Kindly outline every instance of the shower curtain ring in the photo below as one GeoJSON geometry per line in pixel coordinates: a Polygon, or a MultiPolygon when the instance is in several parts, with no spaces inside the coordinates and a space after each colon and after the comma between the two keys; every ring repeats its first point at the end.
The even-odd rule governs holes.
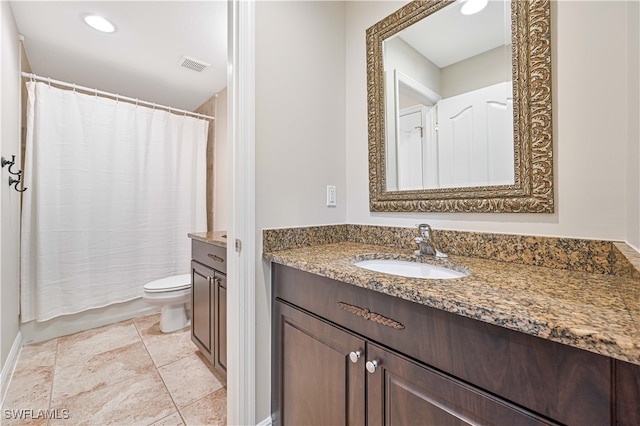
{"type": "Polygon", "coordinates": [[[50,89],[51,87],[51,79],[49,76],[48,81],[48,85],[50,89]]]}

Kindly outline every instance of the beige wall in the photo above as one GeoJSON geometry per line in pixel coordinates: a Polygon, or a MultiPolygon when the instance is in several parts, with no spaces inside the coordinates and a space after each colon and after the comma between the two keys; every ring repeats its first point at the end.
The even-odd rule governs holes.
{"type": "MultiPolygon", "coordinates": [[[[631,189],[625,166],[628,151],[638,147],[638,139],[627,136],[631,118],[625,101],[629,90],[627,79],[627,2],[607,1],[590,1],[552,2],[553,114],[556,208],[555,214],[416,214],[370,213],[368,207],[367,113],[366,100],[365,29],[400,6],[397,2],[373,2],[347,2],[347,125],[347,164],[348,199],[347,222],[354,223],[412,226],[419,221],[430,223],[434,228],[620,240],[627,239],[627,222],[639,222],[637,208],[627,208],[627,197],[631,189]]],[[[637,91],[630,96],[637,98],[637,91]]]]}
{"type": "Polygon", "coordinates": [[[511,45],[506,45],[488,51],[445,67],[441,72],[441,97],[447,98],[464,93],[499,83],[512,80],[511,69],[511,45]]]}
{"type": "MultiPolygon", "coordinates": [[[[0,236],[1,240],[0,257],[0,352],[3,369],[11,347],[19,331],[19,266],[20,244],[19,240],[20,224],[20,195],[6,184],[9,174],[6,167],[1,170],[0,200],[1,208],[0,236]]],[[[16,154],[16,164],[13,169],[20,168],[20,55],[18,34],[10,7],[6,1],[0,1],[0,78],[2,91],[0,113],[1,154],[6,158],[16,154]]]]}
{"type": "MultiPolygon", "coordinates": [[[[206,187],[207,231],[213,231],[214,215],[215,217],[213,205],[214,203],[213,190],[215,182],[214,166],[215,158],[214,154],[215,150],[215,135],[217,120],[209,120],[207,139],[207,144],[206,153],[207,157],[206,166],[206,187]]],[[[216,115],[216,95],[214,95],[197,108],[194,112],[215,117],[216,115]]]]}
{"type": "Polygon", "coordinates": [[[227,134],[227,90],[226,88],[218,93],[217,101],[214,155],[214,172],[215,176],[214,181],[214,213],[213,231],[226,231],[228,222],[229,190],[227,146],[228,141],[227,134]]]}
{"type": "Polygon", "coordinates": [[[262,259],[262,229],[289,226],[344,223],[346,215],[345,111],[344,3],[319,1],[289,2],[261,2],[256,2],[255,21],[255,105],[256,275],[255,323],[256,337],[256,421],[262,421],[270,414],[270,330],[271,312],[269,267],[262,259]],[[337,207],[326,207],[326,185],[335,185],[337,189],[337,207]]]}
{"type": "Polygon", "coordinates": [[[207,147],[207,231],[217,231],[226,230],[228,198],[227,157],[227,122],[227,90],[226,88],[210,98],[195,110],[195,112],[215,117],[215,120],[209,120],[207,147]]]}

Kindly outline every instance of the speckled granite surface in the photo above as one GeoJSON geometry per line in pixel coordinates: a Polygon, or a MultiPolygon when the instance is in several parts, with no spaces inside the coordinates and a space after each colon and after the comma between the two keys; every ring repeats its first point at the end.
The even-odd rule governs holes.
{"type": "Polygon", "coordinates": [[[226,231],[217,231],[215,232],[189,233],[188,236],[189,238],[201,241],[207,243],[226,248],[227,244],[226,231]]]}
{"type": "Polygon", "coordinates": [[[627,276],[640,281],[640,253],[639,253],[624,243],[615,242],[613,245],[613,249],[612,254],[615,258],[612,268],[612,274],[622,276],[627,276]]]}
{"type": "MultiPolygon", "coordinates": [[[[517,235],[440,230],[434,230],[434,235],[441,250],[449,254],[467,256],[535,266],[625,276],[640,275],[640,261],[636,258],[635,263],[629,258],[635,251],[624,244],[594,240],[517,235]]],[[[263,252],[270,252],[338,242],[354,242],[405,249],[416,249],[416,244],[412,241],[418,234],[417,228],[392,227],[347,224],[297,228],[272,229],[263,231],[263,252]]]]}
{"type": "Polygon", "coordinates": [[[510,263],[464,256],[451,256],[446,261],[429,257],[421,261],[438,265],[469,269],[472,273],[467,277],[450,280],[430,280],[409,278],[370,271],[352,265],[356,259],[381,258],[416,259],[411,250],[347,242],[272,252],[263,254],[267,260],[289,266],[319,275],[454,313],[640,365],[640,282],[631,278],[510,263]]]}

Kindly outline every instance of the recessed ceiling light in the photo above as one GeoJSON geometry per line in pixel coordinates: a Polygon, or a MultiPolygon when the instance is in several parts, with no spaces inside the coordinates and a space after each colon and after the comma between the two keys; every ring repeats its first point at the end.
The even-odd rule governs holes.
{"type": "Polygon", "coordinates": [[[462,6],[460,11],[464,15],[471,15],[479,12],[487,6],[489,0],[462,0],[462,6]]]}
{"type": "Polygon", "coordinates": [[[93,14],[86,14],[82,16],[85,23],[94,29],[102,32],[109,33],[113,33],[116,29],[115,25],[105,18],[101,16],[93,14]]]}

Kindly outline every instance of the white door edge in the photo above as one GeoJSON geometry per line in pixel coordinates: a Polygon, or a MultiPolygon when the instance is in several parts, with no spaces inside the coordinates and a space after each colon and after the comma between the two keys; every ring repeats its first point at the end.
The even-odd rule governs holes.
{"type": "Polygon", "coordinates": [[[255,0],[228,0],[228,51],[229,63],[228,86],[228,129],[229,134],[228,165],[231,188],[227,253],[229,261],[228,267],[227,346],[227,422],[231,425],[245,425],[256,424],[255,413],[255,226],[255,161],[254,157],[255,125],[255,98],[254,69],[255,47],[254,37],[255,27],[255,0]],[[236,251],[236,240],[241,243],[240,252],[236,251]]]}

